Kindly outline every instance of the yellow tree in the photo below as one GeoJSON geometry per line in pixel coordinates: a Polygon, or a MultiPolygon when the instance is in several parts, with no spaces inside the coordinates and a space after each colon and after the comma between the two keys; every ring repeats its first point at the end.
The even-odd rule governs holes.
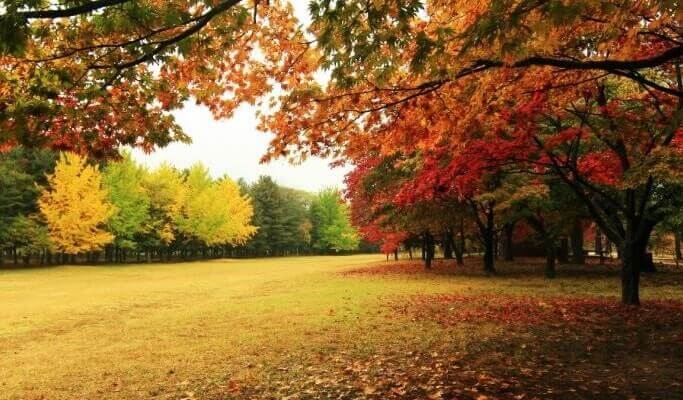
{"type": "Polygon", "coordinates": [[[62,153],[53,174],[48,175],[48,187],[42,192],[38,202],[40,210],[48,225],[50,239],[57,251],[73,255],[86,252],[99,250],[113,240],[113,235],[103,229],[106,223],[116,212],[115,208],[107,199],[107,193],[102,186],[102,178],[99,170],[96,166],[88,164],[86,159],[74,153],[62,153]]]}
{"type": "Polygon", "coordinates": [[[178,221],[178,228],[188,239],[197,241],[207,246],[213,246],[227,244],[234,245],[243,243],[255,233],[255,228],[250,223],[253,212],[250,199],[240,194],[238,186],[231,180],[226,177],[218,181],[212,180],[206,167],[199,163],[190,168],[186,181],[188,191],[182,211],[182,216],[178,221]]]}
{"type": "Polygon", "coordinates": [[[218,193],[218,198],[223,200],[223,212],[225,215],[224,221],[219,232],[220,242],[225,244],[238,245],[244,245],[256,232],[257,228],[250,224],[254,213],[251,199],[246,195],[242,195],[237,184],[228,177],[223,177],[216,185],[216,190],[218,193]]]}
{"type": "Polygon", "coordinates": [[[164,163],[155,170],[145,176],[143,180],[143,187],[146,190],[150,200],[150,225],[149,229],[150,234],[148,238],[150,246],[168,246],[176,239],[177,223],[180,218],[183,205],[187,196],[187,190],[183,178],[179,172],[168,164],[164,163]]]}

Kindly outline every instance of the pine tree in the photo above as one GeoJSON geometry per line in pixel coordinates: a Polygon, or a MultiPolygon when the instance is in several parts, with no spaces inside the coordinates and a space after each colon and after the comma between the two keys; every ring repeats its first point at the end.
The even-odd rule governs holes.
{"type": "Polygon", "coordinates": [[[257,182],[251,187],[251,193],[254,209],[254,225],[258,226],[258,231],[252,240],[250,241],[249,246],[256,254],[263,255],[274,255],[279,254],[283,249],[283,245],[286,233],[284,223],[284,211],[282,207],[283,201],[281,190],[277,184],[269,176],[261,176],[257,182]]]}

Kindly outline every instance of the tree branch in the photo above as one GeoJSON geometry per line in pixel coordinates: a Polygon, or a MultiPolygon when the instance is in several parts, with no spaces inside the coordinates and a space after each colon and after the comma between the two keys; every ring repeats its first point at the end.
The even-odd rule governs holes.
{"type": "Polygon", "coordinates": [[[131,0],[97,0],[73,7],[71,8],[63,9],[41,10],[17,12],[18,15],[28,20],[31,19],[43,19],[66,18],[89,13],[96,11],[100,9],[129,2],[131,0]]]}

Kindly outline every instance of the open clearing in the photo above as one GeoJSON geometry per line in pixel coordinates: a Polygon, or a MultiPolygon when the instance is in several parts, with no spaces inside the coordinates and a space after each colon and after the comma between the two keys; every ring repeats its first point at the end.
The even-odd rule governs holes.
{"type": "Polygon", "coordinates": [[[453,264],[439,263],[427,274],[417,262],[386,263],[379,255],[230,260],[163,265],[79,266],[0,271],[0,398],[20,399],[113,398],[234,399],[251,398],[340,398],[529,399],[534,398],[683,399],[683,272],[665,271],[643,278],[643,308],[636,310],[617,306],[618,280],[615,271],[602,266],[558,267],[558,279],[549,282],[532,262],[499,266],[500,276],[486,277],[480,274],[478,260],[467,260],[468,267],[456,269],[453,264]]]}

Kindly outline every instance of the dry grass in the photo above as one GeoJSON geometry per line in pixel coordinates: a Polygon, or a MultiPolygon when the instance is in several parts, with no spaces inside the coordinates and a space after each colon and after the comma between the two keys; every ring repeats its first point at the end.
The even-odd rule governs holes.
{"type": "MultiPolygon", "coordinates": [[[[609,301],[618,293],[618,281],[612,269],[560,267],[558,280],[546,281],[534,263],[501,265],[499,277],[488,278],[479,274],[476,261],[469,260],[470,267],[456,270],[444,263],[427,273],[416,263],[385,263],[380,256],[349,256],[216,261],[179,264],[102,267],[75,266],[0,272],[0,398],[21,399],[112,398],[312,398],[527,398],[683,398],[678,370],[683,360],[680,325],[655,325],[636,324],[628,333],[615,331],[620,325],[598,319],[584,330],[549,324],[511,324],[495,319],[443,319],[444,309],[474,307],[461,299],[520,297],[537,299],[576,298],[609,301]],[[396,308],[395,304],[420,298],[407,313],[396,308]],[[602,333],[593,343],[593,331],[602,333]]],[[[643,298],[647,300],[683,300],[682,273],[668,271],[644,279],[643,298]]]]}

